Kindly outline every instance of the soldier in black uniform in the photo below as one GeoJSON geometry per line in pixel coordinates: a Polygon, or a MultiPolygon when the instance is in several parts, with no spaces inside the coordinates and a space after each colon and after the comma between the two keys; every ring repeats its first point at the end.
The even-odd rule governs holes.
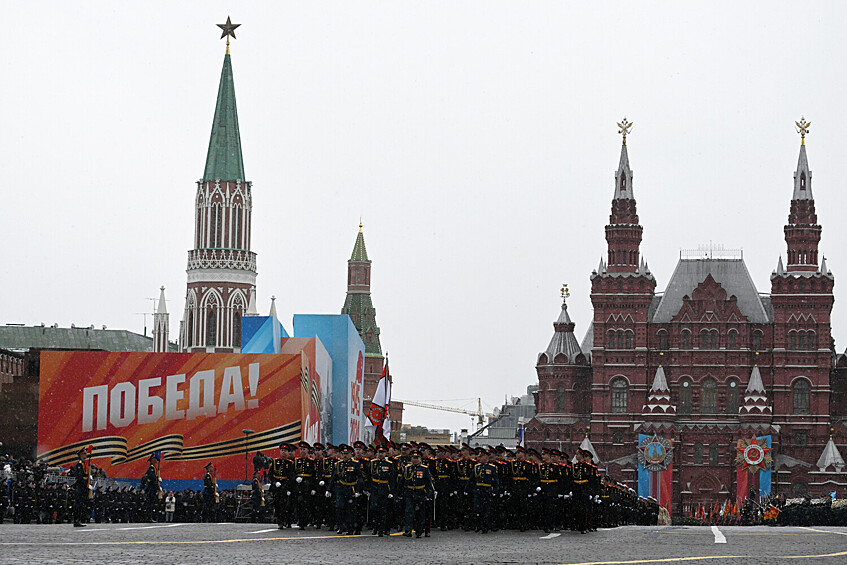
{"type": "Polygon", "coordinates": [[[332,480],[327,494],[331,493],[335,496],[337,515],[336,519],[337,533],[355,534],[358,523],[356,512],[356,501],[361,498],[363,474],[360,462],[352,458],[353,448],[347,445],[340,445],[342,458],[336,465],[332,480]]]}
{"type": "Polygon", "coordinates": [[[264,510],[265,506],[264,495],[264,486],[261,480],[261,469],[255,469],[251,483],[251,492],[250,496],[251,506],[251,521],[255,523],[264,521],[264,510]]]}
{"type": "Polygon", "coordinates": [[[442,531],[446,531],[450,526],[449,518],[450,506],[456,502],[456,463],[449,458],[450,452],[448,447],[438,446],[437,451],[433,476],[436,495],[435,506],[435,525],[442,531]]]}
{"type": "Polygon", "coordinates": [[[292,485],[292,492],[296,502],[295,511],[299,529],[304,530],[311,521],[314,504],[316,467],[314,457],[310,452],[311,446],[306,441],[302,441],[298,444],[299,456],[294,458],[294,481],[292,485]]]}
{"type": "MultiPolygon", "coordinates": [[[[404,489],[398,487],[394,502],[393,514],[394,518],[392,525],[399,530],[405,529],[405,494],[404,489]]],[[[402,475],[404,468],[411,462],[410,451],[412,446],[408,443],[402,443],[399,447],[399,454],[395,460],[395,464],[397,472],[396,482],[397,486],[402,484],[402,475]]]]}
{"type": "Polygon", "coordinates": [[[217,492],[216,485],[216,481],[213,475],[213,463],[209,462],[204,466],[205,472],[203,483],[203,489],[202,498],[203,502],[202,519],[203,522],[211,522],[215,521],[216,509],[216,498],[217,492]]]}
{"type": "Polygon", "coordinates": [[[475,465],[464,489],[473,497],[473,508],[476,521],[474,530],[485,534],[491,529],[491,517],[492,503],[499,490],[499,477],[497,466],[489,462],[489,452],[481,451],[478,456],[478,461],[475,465]]]}
{"type": "Polygon", "coordinates": [[[542,525],[545,532],[549,533],[557,527],[557,508],[561,504],[562,496],[562,481],[561,466],[553,462],[553,454],[551,450],[547,449],[542,449],[542,462],[539,467],[540,484],[537,488],[541,498],[541,513],[542,525]]]}
{"type": "Polygon", "coordinates": [[[468,444],[464,443],[461,448],[461,456],[456,462],[456,480],[459,488],[457,494],[458,499],[455,505],[453,521],[456,525],[466,531],[472,529],[473,525],[473,495],[467,491],[464,487],[471,477],[475,463],[471,456],[471,448],[468,444]]]}
{"type": "Polygon", "coordinates": [[[517,527],[521,532],[526,531],[527,527],[529,503],[529,498],[531,495],[531,487],[530,483],[531,479],[532,471],[531,463],[526,459],[527,453],[525,448],[518,446],[516,449],[516,456],[515,460],[511,462],[510,469],[511,480],[512,506],[515,522],[514,527],[517,527]]]}
{"type": "Polygon", "coordinates": [[[155,454],[151,454],[148,459],[148,467],[141,481],[141,486],[145,496],[144,501],[144,521],[156,521],[156,513],[158,506],[160,487],[160,480],[158,468],[158,460],[155,454]]]}
{"type": "Polygon", "coordinates": [[[315,488],[316,492],[314,499],[315,503],[314,522],[315,528],[320,529],[325,524],[332,531],[335,522],[334,515],[334,511],[331,511],[331,498],[326,498],[327,486],[331,479],[334,465],[337,460],[335,457],[327,457],[327,447],[320,443],[315,443],[314,446],[316,456],[315,461],[315,477],[317,484],[315,488]]]}
{"type": "Polygon", "coordinates": [[[434,488],[429,468],[422,464],[422,453],[418,450],[411,452],[411,463],[404,468],[402,476],[402,489],[404,493],[406,507],[405,512],[405,521],[404,536],[411,537],[414,528],[416,537],[420,538],[425,528],[426,506],[434,495],[434,488]]]}
{"type": "Polygon", "coordinates": [[[83,448],[78,451],[78,459],[72,470],[72,475],[75,480],[74,487],[74,527],[83,527],[87,525],[83,522],[88,522],[88,508],[90,477],[90,470],[87,451],[83,448]]]}
{"type": "Polygon", "coordinates": [[[290,444],[284,443],[279,445],[280,457],[273,460],[269,470],[270,493],[273,498],[276,519],[279,529],[290,526],[289,509],[289,500],[291,492],[290,488],[293,472],[293,462],[290,458],[291,448],[290,444]]]}
{"type": "Polygon", "coordinates": [[[369,462],[369,468],[367,474],[369,478],[368,490],[370,494],[370,514],[373,525],[373,534],[381,537],[389,534],[387,521],[388,517],[388,508],[392,501],[397,473],[394,463],[387,459],[388,448],[382,445],[377,448],[376,453],[377,457],[369,462]]]}

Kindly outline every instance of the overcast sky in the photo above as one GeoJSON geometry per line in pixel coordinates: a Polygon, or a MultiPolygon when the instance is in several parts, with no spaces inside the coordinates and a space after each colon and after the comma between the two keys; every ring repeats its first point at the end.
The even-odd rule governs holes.
{"type": "MultiPolygon", "coordinates": [[[[715,242],[742,251],[758,291],[770,292],[769,277],[785,247],[783,227],[787,219],[800,140],[793,123],[802,116],[813,123],[807,146],[822,237],[820,247],[838,283],[847,273],[847,228],[843,192],[845,178],[846,6],[843,2],[689,3],[480,2],[90,2],[5,3],[0,118],[0,160],[3,188],[0,229],[5,266],[0,297],[0,323],[104,325],[143,332],[143,312],[151,312],[160,285],[166,285],[172,339],[176,339],[184,305],[187,251],[192,247],[195,182],[202,175],[225,47],[215,23],[241,23],[231,48],[246,177],[253,182],[253,249],[258,255],[257,293],[260,313],[268,313],[271,295],[289,332],[293,313],[339,313],[346,292],[346,266],[362,216],[372,271],[372,293],[384,350],[390,352],[395,397],[472,407],[477,396],[490,408],[536,382],[535,360],[551,338],[562,282],[571,286],[570,312],[580,341],[591,318],[589,277],[606,248],[604,237],[620,150],[616,124],[625,116],[635,124],[627,142],[644,239],[640,248],[663,291],[682,249],[715,242]]],[[[406,422],[458,429],[472,422],[460,415],[408,408],[406,422]]],[[[839,352],[847,346],[847,297],[837,283],[832,328],[839,352]]]]}

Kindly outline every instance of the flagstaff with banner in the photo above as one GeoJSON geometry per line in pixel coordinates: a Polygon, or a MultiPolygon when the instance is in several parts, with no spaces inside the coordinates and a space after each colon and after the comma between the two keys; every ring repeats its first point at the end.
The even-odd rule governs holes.
{"type": "Polygon", "coordinates": [[[372,443],[383,443],[389,439],[391,430],[390,417],[391,385],[391,380],[387,357],[385,363],[383,370],[382,375],[379,381],[367,414],[367,420],[365,426],[366,440],[372,443]]]}

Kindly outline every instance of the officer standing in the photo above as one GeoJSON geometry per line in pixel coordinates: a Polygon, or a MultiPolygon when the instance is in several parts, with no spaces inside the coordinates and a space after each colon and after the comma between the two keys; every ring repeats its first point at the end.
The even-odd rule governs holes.
{"type": "Polygon", "coordinates": [[[78,459],[72,470],[72,475],[75,480],[74,487],[74,527],[83,527],[87,525],[83,521],[87,522],[88,518],[87,514],[88,508],[90,477],[90,469],[86,449],[82,448],[77,453],[78,459]]]}
{"type": "Polygon", "coordinates": [[[283,528],[290,525],[289,512],[290,483],[293,472],[293,463],[289,457],[291,450],[288,443],[283,443],[279,445],[280,457],[273,460],[269,470],[270,486],[270,493],[273,497],[276,519],[279,529],[283,528]]]}
{"type": "Polygon", "coordinates": [[[376,458],[370,461],[367,475],[370,480],[369,486],[370,500],[370,514],[373,525],[373,533],[381,537],[389,534],[387,521],[388,517],[388,506],[392,503],[393,493],[395,489],[396,471],[394,463],[387,459],[388,448],[381,444],[376,450],[376,458]]]}
{"type": "Polygon", "coordinates": [[[211,522],[215,521],[215,511],[217,490],[215,477],[213,475],[213,463],[209,462],[205,467],[205,473],[203,481],[204,484],[203,489],[203,522],[211,522]]]}
{"type": "Polygon", "coordinates": [[[155,514],[157,508],[160,489],[160,477],[158,467],[158,460],[155,454],[151,454],[148,458],[148,467],[142,480],[142,489],[145,495],[145,517],[147,521],[156,521],[155,514]]]}
{"type": "Polygon", "coordinates": [[[353,459],[353,448],[348,445],[340,445],[342,458],[336,465],[332,480],[326,495],[334,494],[336,501],[336,519],[337,533],[341,534],[354,535],[358,526],[358,522],[356,510],[356,502],[361,496],[363,476],[361,465],[358,460],[353,459]]]}
{"type": "Polygon", "coordinates": [[[422,464],[422,453],[418,450],[411,452],[411,463],[404,468],[402,476],[402,483],[405,499],[405,521],[404,536],[411,537],[413,528],[416,536],[420,539],[425,527],[426,510],[425,506],[435,493],[429,468],[422,464]]]}
{"type": "Polygon", "coordinates": [[[314,483],[316,470],[314,457],[310,457],[310,444],[302,440],[298,445],[299,456],[294,458],[294,475],[293,492],[295,496],[297,521],[299,529],[304,530],[310,522],[313,509],[313,497],[316,492],[314,483]]]}
{"type": "Polygon", "coordinates": [[[263,484],[261,480],[261,468],[254,469],[254,472],[251,484],[251,493],[250,497],[252,509],[251,516],[251,520],[253,523],[264,521],[264,509],[265,505],[263,484]]]}
{"type": "Polygon", "coordinates": [[[491,509],[493,500],[499,491],[498,472],[497,466],[489,462],[489,453],[483,450],[478,456],[478,463],[474,466],[471,476],[466,485],[465,490],[470,493],[473,498],[473,507],[476,518],[476,531],[487,534],[491,527],[491,509]]]}

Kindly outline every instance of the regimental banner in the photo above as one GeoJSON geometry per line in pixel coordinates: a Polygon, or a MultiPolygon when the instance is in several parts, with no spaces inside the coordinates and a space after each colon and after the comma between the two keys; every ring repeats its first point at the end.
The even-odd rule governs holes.
{"type": "Polygon", "coordinates": [[[736,502],[740,506],[753,490],[758,498],[769,495],[771,491],[772,465],[772,458],[770,454],[772,446],[772,438],[770,434],[749,439],[738,439],[736,446],[736,463],[737,467],[736,478],[736,502]]]}
{"type": "Polygon", "coordinates": [[[637,449],[638,469],[638,495],[645,498],[652,497],[670,513],[672,509],[673,487],[673,445],[672,441],[656,434],[649,435],[645,434],[639,434],[639,443],[637,449]]]}
{"type": "Polygon", "coordinates": [[[68,465],[74,463],[79,448],[93,445],[92,461],[112,478],[139,478],[146,469],[148,455],[162,450],[161,473],[167,479],[198,479],[203,477],[205,462],[215,462],[218,480],[240,480],[245,476],[245,448],[252,455],[258,450],[272,452],[282,441],[297,441],[303,437],[302,421],[305,414],[312,418],[313,406],[320,403],[309,362],[302,351],[294,354],[128,353],[84,351],[42,352],[40,364],[38,455],[49,465],[68,465]],[[254,430],[245,435],[241,430],[254,430]]]}

